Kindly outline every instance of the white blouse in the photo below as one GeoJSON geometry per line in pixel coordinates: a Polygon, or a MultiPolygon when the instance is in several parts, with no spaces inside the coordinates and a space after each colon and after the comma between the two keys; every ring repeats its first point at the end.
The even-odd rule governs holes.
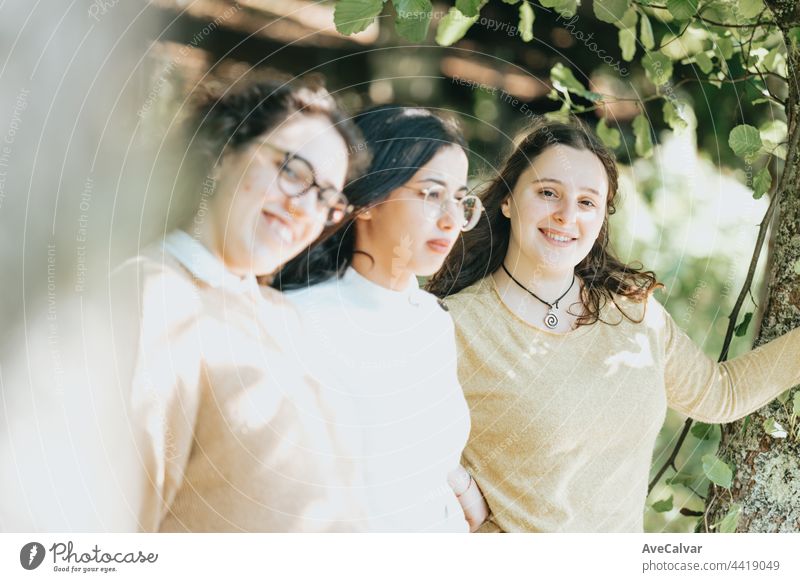
{"type": "Polygon", "coordinates": [[[351,412],[355,413],[351,435],[360,444],[361,458],[356,464],[362,466],[369,527],[371,531],[469,531],[459,503],[447,481],[447,474],[457,467],[470,430],[469,412],[457,375],[455,338],[452,320],[434,296],[420,289],[414,276],[404,292],[392,291],[371,282],[350,267],[343,277],[287,294],[303,315],[305,328],[315,336],[313,365],[319,378],[326,386],[352,405],[351,412]]]}

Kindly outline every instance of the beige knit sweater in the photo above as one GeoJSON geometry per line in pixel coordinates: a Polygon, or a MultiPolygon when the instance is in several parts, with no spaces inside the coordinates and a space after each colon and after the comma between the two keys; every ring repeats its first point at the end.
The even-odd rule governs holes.
{"type": "Polygon", "coordinates": [[[361,509],[352,448],[339,429],[350,420],[338,417],[343,408],[307,371],[302,355],[290,347],[304,344],[298,314],[279,292],[259,288],[253,277],[241,279],[228,272],[218,260],[187,234],[179,231],[168,236],[165,250],[154,248],[118,268],[111,280],[117,300],[114,316],[120,388],[128,412],[130,433],[136,444],[137,458],[127,501],[132,517],[130,528],[142,531],[215,531],[304,532],[360,530],[361,509]]]}
{"type": "MultiPolygon", "coordinates": [[[[644,320],[639,325],[624,319],[612,304],[604,309],[602,317],[619,325],[599,323],[564,334],[550,333],[527,324],[510,311],[501,300],[490,276],[445,300],[454,319],[459,353],[459,376],[472,414],[472,432],[462,460],[480,485],[493,514],[481,531],[535,532],[642,532],[648,475],[655,441],[669,406],[695,419],[712,423],[730,422],[758,409],[800,381],[800,329],[731,361],[719,364],[707,357],[677,325],[655,298],[648,301],[644,320]]],[[[620,305],[638,320],[645,306],[620,299],[620,305]]]]}

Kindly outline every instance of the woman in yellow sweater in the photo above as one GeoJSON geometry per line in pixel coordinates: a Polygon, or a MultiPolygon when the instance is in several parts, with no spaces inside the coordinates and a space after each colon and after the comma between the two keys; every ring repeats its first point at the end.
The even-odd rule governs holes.
{"type": "Polygon", "coordinates": [[[459,376],[472,414],[472,431],[463,461],[485,495],[493,515],[480,531],[597,532],[642,532],[648,475],[654,444],[668,407],[705,422],[731,422],[759,408],[800,381],[800,328],[737,359],[719,364],[708,358],[684,333],[651,294],[658,285],[654,273],[620,263],[609,251],[608,216],[614,212],[618,173],[612,154],[579,122],[560,123],[539,121],[529,130],[483,194],[486,216],[473,231],[465,233],[428,289],[445,299],[455,323],[459,354],[459,376]]]}

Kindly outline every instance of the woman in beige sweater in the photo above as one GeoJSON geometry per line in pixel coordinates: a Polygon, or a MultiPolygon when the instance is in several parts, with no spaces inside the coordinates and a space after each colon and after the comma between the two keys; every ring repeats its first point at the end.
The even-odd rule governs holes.
{"type": "Polygon", "coordinates": [[[487,217],[463,237],[428,288],[446,301],[454,320],[459,351],[459,375],[472,414],[472,430],[463,461],[482,489],[493,514],[481,531],[588,532],[642,532],[648,475],[654,444],[668,407],[705,422],[731,422],[759,408],[800,382],[800,328],[739,358],[719,364],[708,358],[684,333],[651,294],[658,285],[654,274],[619,262],[609,251],[608,215],[613,214],[618,173],[611,153],[577,120],[566,124],[538,121],[519,143],[483,196],[487,217]]]}
{"type": "Polygon", "coordinates": [[[131,524],[121,528],[148,531],[238,531],[302,532],[358,530],[361,513],[353,451],[339,430],[343,423],[332,395],[310,376],[302,357],[291,346],[305,343],[297,312],[276,290],[260,288],[255,277],[272,273],[314,240],[325,226],[339,222],[349,209],[342,191],[351,162],[347,151],[357,151],[357,133],[324,89],[301,83],[268,83],[253,84],[211,99],[191,115],[186,174],[193,174],[199,205],[192,219],[117,269],[110,284],[119,301],[114,312],[120,391],[128,413],[137,458],[123,481],[131,524]]]}

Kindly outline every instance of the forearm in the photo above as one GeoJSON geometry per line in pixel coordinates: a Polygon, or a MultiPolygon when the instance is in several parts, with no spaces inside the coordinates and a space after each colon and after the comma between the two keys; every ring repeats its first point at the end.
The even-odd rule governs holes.
{"type": "Polygon", "coordinates": [[[448,476],[448,481],[456,496],[461,506],[468,524],[471,532],[475,532],[488,517],[489,513],[489,509],[484,497],[477,483],[467,471],[460,465],[448,476]]]}
{"type": "Polygon", "coordinates": [[[719,365],[714,384],[710,388],[689,412],[691,417],[712,422],[730,422],[743,417],[768,404],[783,392],[800,383],[800,329],[796,329],[757,349],[719,365]]]}

